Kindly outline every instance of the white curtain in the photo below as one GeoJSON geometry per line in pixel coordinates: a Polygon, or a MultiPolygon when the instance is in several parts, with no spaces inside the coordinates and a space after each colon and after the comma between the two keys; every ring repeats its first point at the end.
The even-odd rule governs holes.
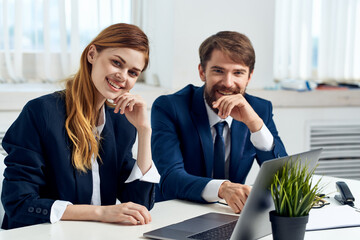
{"type": "Polygon", "coordinates": [[[52,82],[63,79],[76,72],[78,68],[81,53],[84,47],[104,28],[114,23],[123,22],[131,23],[131,10],[132,12],[131,0],[0,0],[0,82],[11,83],[44,82],[52,82]]]}
{"type": "Polygon", "coordinates": [[[314,80],[321,82],[332,80],[339,82],[360,82],[360,0],[276,0],[275,36],[274,57],[274,75],[276,80],[291,79],[314,80]]]}
{"type": "Polygon", "coordinates": [[[276,0],[275,21],[274,73],[276,79],[286,79],[290,78],[299,79],[308,79],[311,77],[312,39],[312,0],[294,0],[290,1],[286,0],[276,0]]]}
{"type": "Polygon", "coordinates": [[[319,52],[318,77],[322,80],[335,80],[345,82],[360,82],[360,0],[327,0],[322,2],[321,7],[321,23],[319,41],[319,52]]]}

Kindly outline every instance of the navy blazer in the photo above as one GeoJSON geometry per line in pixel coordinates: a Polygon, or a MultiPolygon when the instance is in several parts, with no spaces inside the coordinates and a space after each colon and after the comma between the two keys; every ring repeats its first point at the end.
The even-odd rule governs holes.
{"type": "MultiPolygon", "coordinates": [[[[7,229],[46,222],[50,222],[50,215],[51,207],[55,200],[62,200],[69,201],[75,204],[90,204],[92,195],[92,174],[91,170],[84,173],[78,171],[73,167],[71,158],[72,150],[72,144],[67,134],[65,127],[66,111],[64,94],[57,92],[32,100],[26,104],[19,116],[6,133],[2,142],[3,147],[8,154],[5,160],[6,167],[5,171],[1,198],[5,211],[5,215],[2,228],[7,229]]],[[[107,121],[101,134],[100,149],[102,164],[99,160],[100,189],[102,206],[115,204],[117,198],[122,202],[131,201],[145,206],[150,210],[154,203],[154,184],[137,180],[130,183],[124,183],[129,176],[135,162],[132,156],[132,149],[136,136],[136,129],[123,115],[115,114],[112,108],[106,107],[105,112],[107,121]]]]}
{"type": "MultiPolygon", "coordinates": [[[[174,94],[161,96],[157,98],[152,107],[151,121],[152,127],[152,149],[153,159],[160,173],[161,177],[159,188],[156,192],[156,201],[172,199],[177,198],[200,202],[205,202],[201,195],[204,188],[212,178],[213,164],[213,140],[210,127],[203,96],[204,86],[199,88],[192,85],[189,85],[174,94]]],[[[262,151],[255,148],[250,140],[250,132],[247,126],[241,122],[233,120],[231,127],[231,146],[229,176],[230,181],[238,183],[244,183],[255,158],[260,166],[266,160],[287,155],[285,148],[279,136],[272,117],[272,103],[266,100],[246,94],[245,98],[261,118],[274,137],[274,147],[272,151],[262,151]]]]}

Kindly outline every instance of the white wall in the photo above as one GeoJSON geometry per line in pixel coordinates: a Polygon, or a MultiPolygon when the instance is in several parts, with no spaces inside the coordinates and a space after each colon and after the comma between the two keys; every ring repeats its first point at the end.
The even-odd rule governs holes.
{"type": "Polygon", "coordinates": [[[144,0],[145,8],[143,23],[143,28],[149,37],[151,46],[151,51],[150,66],[146,73],[147,81],[154,84],[160,83],[164,87],[171,89],[179,89],[190,83],[197,85],[202,84],[198,76],[197,67],[199,63],[198,49],[201,43],[209,36],[223,30],[238,31],[248,36],[252,42],[256,53],[256,62],[254,76],[248,88],[260,88],[271,85],[273,81],[273,53],[275,6],[275,0],[254,0],[250,1],[246,0],[223,0],[225,1],[214,0],[144,0]]]}

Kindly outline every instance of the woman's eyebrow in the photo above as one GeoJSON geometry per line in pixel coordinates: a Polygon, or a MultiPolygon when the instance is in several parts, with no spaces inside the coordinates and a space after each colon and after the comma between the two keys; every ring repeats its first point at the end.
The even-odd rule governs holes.
{"type": "MultiPolygon", "coordinates": [[[[116,56],[118,58],[119,58],[120,61],[124,64],[126,64],[125,58],[124,60],[121,56],[117,55],[113,55],[116,56]]],[[[131,68],[136,71],[142,72],[140,71],[143,71],[135,67],[131,68]]]]}

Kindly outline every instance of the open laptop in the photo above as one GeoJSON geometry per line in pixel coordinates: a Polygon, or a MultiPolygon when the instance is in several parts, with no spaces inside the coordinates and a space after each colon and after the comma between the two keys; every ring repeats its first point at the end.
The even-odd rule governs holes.
{"type": "Polygon", "coordinates": [[[182,222],[166,226],[143,234],[144,237],[155,239],[211,239],[222,240],[219,236],[210,237],[211,232],[225,231],[229,231],[228,236],[222,239],[241,240],[247,240],[258,239],[271,233],[271,225],[269,219],[269,211],[274,209],[273,202],[269,188],[274,175],[286,162],[300,160],[302,164],[307,164],[309,170],[313,169],[317,164],[322,149],[317,149],[285,157],[269,160],[263,163],[257,176],[249,196],[243,209],[239,216],[219,213],[208,213],[197,217],[191,218],[182,222]]]}

